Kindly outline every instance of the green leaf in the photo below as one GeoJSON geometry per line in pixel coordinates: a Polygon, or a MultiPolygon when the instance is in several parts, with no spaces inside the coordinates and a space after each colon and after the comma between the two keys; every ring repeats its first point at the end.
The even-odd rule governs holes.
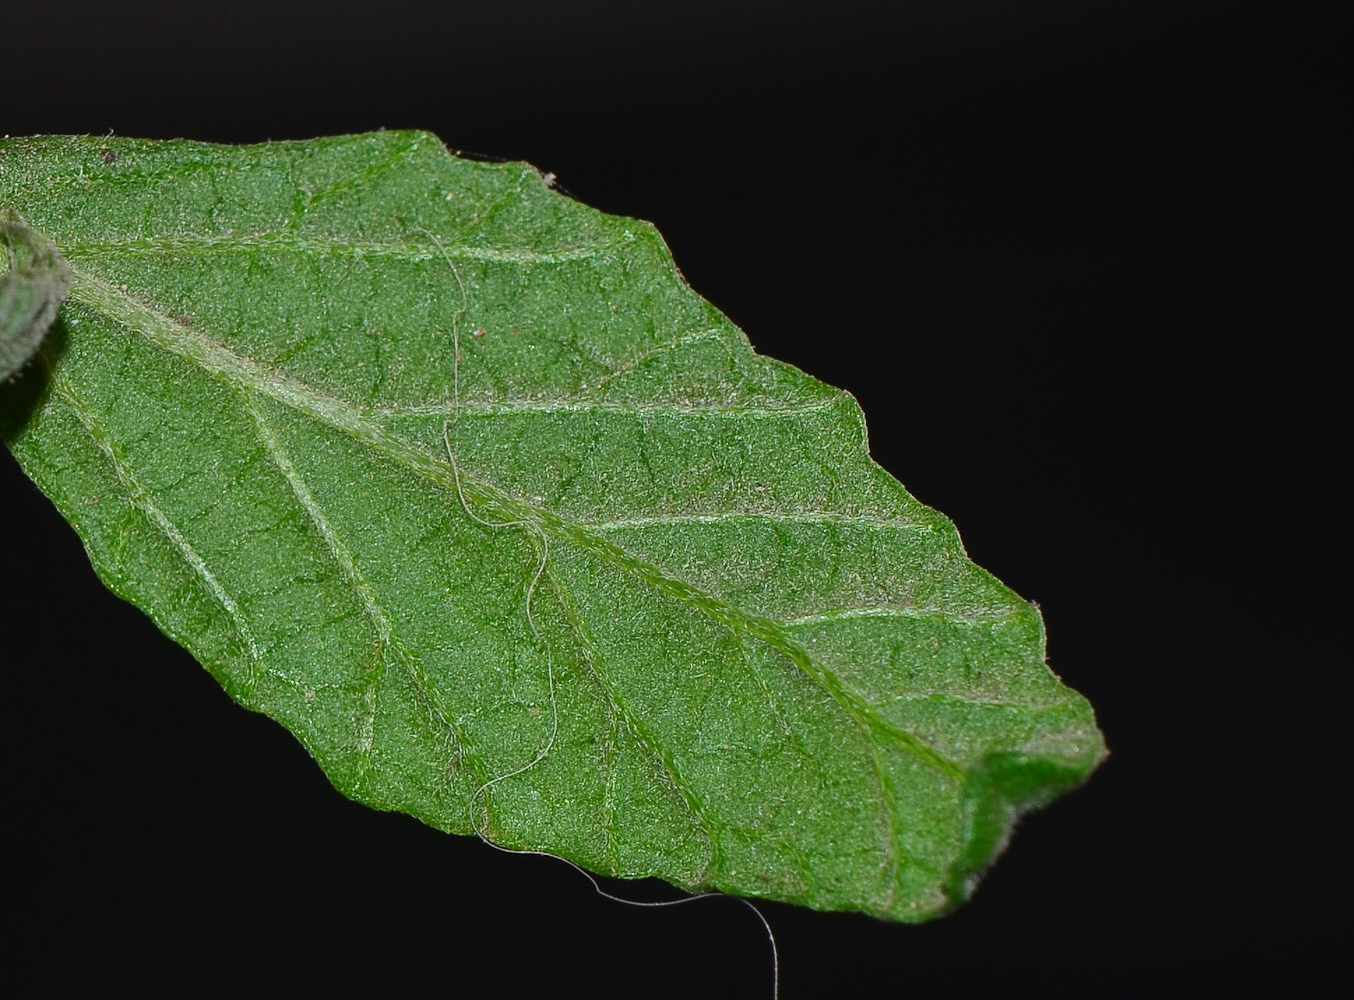
{"type": "Polygon", "coordinates": [[[653,227],[598,213],[555,193],[531,166],[458,161],[430,134],[382,133],[239,149],[183,142],[56,138],[0,142],[0,204],[21,211],[71,262],[72,288],[41,368],[0,393],[0,426],[19,461],[80,532],[99,576],[193,653],[236,700],[287,725],[344,793],[379,809],[404,810],[441,829],[561,855],[596,871],[919,921],[966,897],[1019,814],[1080,783],[1105,754],[1089,705],[1047,670],[1039,612],[969,561],[949,520],[920,504],[868,457],[863,417],[852,397],[752,351],[742,333],[685,285],[653,227]]]}
{"type": "Polygon", "coordinates": [[[0,276],[0,381],[9,378],[33,356],[56,316],[57,311],[69,288],[70,274],[68,267],[55,246],[27,227],[16,213],[0,208],[0,246],[4,249],[3,261],[6,269],[0,276]]]}

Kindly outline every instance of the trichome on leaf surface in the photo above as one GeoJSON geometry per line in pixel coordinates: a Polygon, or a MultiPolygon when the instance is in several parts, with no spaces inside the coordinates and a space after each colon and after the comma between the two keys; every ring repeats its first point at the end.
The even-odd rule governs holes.
{"type": "Polygon", "coordinates": [[[0,431],[19,462],[79,531],[98,575],[198,658],[236,701],[285,724],[347,796],[445,829],[566,857],[594,871],[913,921],[938,915],[966,897],[1019,815],[1082,782],[1106,753],[1089,705],[1047,669],[1040,613],[967,559],[952,523],[915,500],[868,456],[864,418],[852,397],[754,352],[739,329],[686,286],[652,226],[596,212],[551,190],[532,166],[461,161],[428,133],[385,133],[246,147],[88,137],[0,140],[0,198],[8,256],[0,334],[6,365],[21,365],[66,296],[38,357],[0,391],[0,431]]]}
{"type": "Polygon", "coordinates": [[[25,225],[16,214],[0,207],[0,242],[3,246],[6,269],[0,273],[0,381],[6,380],[21,368],[36,352],[69,288],[70,276],[69,268],[55,247],[25,225]]]}

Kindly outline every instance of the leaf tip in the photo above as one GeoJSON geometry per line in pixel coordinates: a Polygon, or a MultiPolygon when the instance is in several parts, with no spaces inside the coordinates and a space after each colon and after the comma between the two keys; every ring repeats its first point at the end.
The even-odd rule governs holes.
{"type": "Polygon", "coordinates": [[[945,888],[950,910],[970,899],[985,873],[1004,851],[1021,816],[1048,804],[1082,784],[1109,754],[1100,738],[1075,758],[1056,758],[1017,752],[990,753],[969,775],[965,787],[965,828],[964,847],[948,872],[945,888]]]}

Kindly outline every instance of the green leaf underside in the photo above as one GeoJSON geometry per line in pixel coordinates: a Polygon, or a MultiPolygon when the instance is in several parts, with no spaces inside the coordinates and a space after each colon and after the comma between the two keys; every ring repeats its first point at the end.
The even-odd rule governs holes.
{"type": "Polygon", "coordinates": [[[299,738],[342,792],[377,808],[405,811],[438,828],[561,855],[596,871],[918,921],[965,898],[1018,815],[1082,781],[1105,753],[1089,705],[1047,670],[1039,612],[968,560],[950,521],[916,501],[868,456],[863,416],[850,396],[752,351],[741,331],[685,285],[651,225],[597,213],[550,190],[534,167],[458,160],[428,134],[384,133],[250,148],[82,137],[0,141],[0,200],[63,250],[74,279],[43,366],[0,394],[0,430],[23,466],[76,526],[102,579],[190,650],[243,706],[274,716],[299,738]]]}

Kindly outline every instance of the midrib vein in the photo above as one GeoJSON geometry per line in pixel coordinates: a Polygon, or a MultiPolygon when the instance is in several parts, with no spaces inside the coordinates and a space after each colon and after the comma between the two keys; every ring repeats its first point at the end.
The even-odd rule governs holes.
{"type": "MultiPolygon", "coordinates": [[[[261,393],[289,407],[320,420],[450,491],[457,491],[457,479],[450,464],[391,434],[348,404],[239,355],[198,332],[177,323],[104,280],[72,266],[71,298],[146,337],[150,342],[238,386],[261,393]]],[[[458,486],[465,496],[485,505],[497,520],[527,522],[559,539],[570,541],[587,552],[622,567],[655,588],[681,600],[729,628],[755,636],[786,655],[798,668],[825,689],[859,727],[905,748],[917,758],[955,780],[962,780],[965,771],[921,740],[880,718],[861,696],[847,687],[835,674],[818,664],[779,623],[738,609],[640,559],[579,522],[535,506],[462,472],[458,486]]]]}
{"type": "MultiPolygon", "coordinates": [[[[252,253],[259,250],[282,250],[308,255],[322,254],[422,262],[444,261],[443,253],[434,246],[345,239],[341,240],[297,236],[286,232],[210,237],[175,237],[74,242],[63,245],[62,250],[68,260],[103,259],[113,257],[177,255],[222,256],[252,253]]],[[[454,259],[522,264],[537,263],[549,264],[591,259],[607,250],[634,241],[635,235],[627,231],[617,239],[575,245],[545,252],[503,247],[448,244],[445,255],[454,259]]]]}

